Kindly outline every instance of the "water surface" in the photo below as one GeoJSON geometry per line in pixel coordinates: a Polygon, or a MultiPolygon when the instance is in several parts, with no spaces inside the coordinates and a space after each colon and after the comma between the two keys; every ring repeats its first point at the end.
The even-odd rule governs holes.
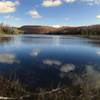
{"type": "Polygon", "coordinates": [[[52,86],[56,87],[59,84],[65,84],[69,85],[74,84],[79,84],[84,77],[86,77],[90,84],[91,82],[96,88],[100,88],[100,40],[96,40],[85,38],[84,38],[77,36],[59,36],[39,35],[21,35],[19,36],[12,36],[0,37],[0,74],[10,79],[17,79],[19,80],[30,87],[34,88],[39,87],[45,87],[52,86]]]}

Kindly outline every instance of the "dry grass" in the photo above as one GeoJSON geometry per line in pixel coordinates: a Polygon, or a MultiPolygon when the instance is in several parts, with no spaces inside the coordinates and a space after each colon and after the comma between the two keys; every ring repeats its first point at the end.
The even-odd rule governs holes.
{"type": "Polygon", "coordinates": [[[71,86],[67,87],[69,86],[60,86],[54,89],[44,89],[42,88],[38,90],[40,91],[36,92],[35,91],[31,92],[27,91],[27,90],[18,80],[14,81],[12,81],[5,79],[2,77],[0,77],[0,97],[5,97],[12,98],[16,100],[100,100],[100,89],[96,89],[92,87],[88,84],[87,83],[86,81],[80,83],[80,84],[71,86]]]}
{"type": "Polygon", "coordinates": [[[17,28],[13,27],[11,27],[8,25],[0,24],[0,32],[1,36],[3,34],[18,34],[22,32],[22,31],[17,28]]]}
{"type": "Polygon", "coordinates": [[[4,78],[5,77],[0,77],[0,98],[1,96],[6,97],[19,97],[25,94],[26,92],[24,88],[18,80],[14,81],[9,80],[4,78]]]}

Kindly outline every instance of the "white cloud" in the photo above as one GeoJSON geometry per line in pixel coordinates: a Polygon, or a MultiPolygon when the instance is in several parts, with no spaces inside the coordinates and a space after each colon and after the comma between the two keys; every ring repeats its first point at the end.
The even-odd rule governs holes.
{"type": "Polygon", "coordinates": [[[21,19],[18,17],[13,16],[9,15],[6,16],[4,16],[5,19],[10,20],[10,19],[13,20],[17,20],[17,21],[21,19]]]}
{"type": "Polygon", "coordinates": [[[43,0],[42,6],[45,7],[52,7],[59,6],[63,3],[62,2],[61,0],[43,0]]]}
{"type": "Polygon", "coordinates": [[[0,0],[0,13],[11,13],[16,11],[16,6],[19,5],[19,1],[18,0],[14,2],[13,2],[9,0],[5,1],[6,0],[2,0],[1,2],[0,0]]]}
{"type": "Polygon", "coordinates": [[[16,5],[20,5],[20,0],[16,0],[18,1],[15,1],[16,5]]]}
{"type": "Polygon", "coordinates": [[[96,18],[99,19],[100,19],[100,15],[97,15],[96,18]]]}
{"type": "Polygon", "coordinates": [[[100,0],[82,0],[82,1],[87,3],[89,5],[99,5],[100,4],[100,0]]]}
{"type": "Polygon", "coordinates": [[[59,28],[63,26],[61,25],[50,25],[55,28],[59,28]]]}
{"type": "Polygon", "coordinates": [[[81,1],[77,0],[63,0],[67,3],[73,3],[77,1],[82,2],[80,3],[85,3],[89,5],[99,5],[100,4],[100,0],[79,0],[81,1]]]}
{"type": "Polygon", "coordinates": [[[67,3],[72,3],[76,1],[77,0],[63,0],[67,3]]]}
{"type": "Polygon", "coordinates": [[[59,6],[65,3],[69,4],[70,3],[74,3],[78,1],[79,2],[84,3],[90,5],[99,5],[100,4],[100,0],[43,0],[42,5],[44,7],[52,7],[59,6]]]}
{"type": "Polygon", "coordinates": [[[41,16],[40,15],[37,10],[33,9],[32,11],[31,9],[28,13],[31,17],[35,19],[43,17],[41,16]]]}

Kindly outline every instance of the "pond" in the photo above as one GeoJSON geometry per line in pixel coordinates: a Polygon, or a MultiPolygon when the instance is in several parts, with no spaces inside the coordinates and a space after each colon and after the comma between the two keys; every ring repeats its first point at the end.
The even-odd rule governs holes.
{"type": "Polygon", "coordinates": [[[20,36],[14,35],[16,36],[10,36],[0,37],[0,75],[2,75],[10,79],[15,80],[19,80],[25,84],[29,87],[33,88],[42,87],[55,87],[59,84],[64,85],[62,84],[72,85],[79,84],[83,79],[87,79],[87,82],[92,83],[92,86],[96,88],[100,88],[100,40],[91,39],[85,38],[78,36],[63,36],[51,35],[53,36],[47,35],[18,35],[20,36]]]}

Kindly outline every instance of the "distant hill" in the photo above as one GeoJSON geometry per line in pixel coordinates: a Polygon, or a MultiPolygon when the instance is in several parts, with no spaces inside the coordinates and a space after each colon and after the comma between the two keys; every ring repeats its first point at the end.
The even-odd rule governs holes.
{"type": "Polygon", "coordinates": [[[44,34],[49,33],[51,32],[51,33],[56,31],[56,28],[48,26],[23,26],[19,29],[23,30],[25,34],[31,34],[29,33],[38,34],[36,33],[40,34],[44,34]]]}
{"type": "Polygon", "coordinates": [[[92,35],[96,34],[98,35],[99,34],[100,36],[100,25],[96,25],[86,26],[74,27],[64,26],[57,28],[50,26],[31,26],[28,25],[20,27],[21,30],[24,31],[24,34],[59,34],[60,35],[61,34],[68,35],[66,34],[71,35],[78,35],[83,34],[81,35],[87,34],[85,35],[94,34],[92,35]]]}
{"type": "Polygon", "coordinates": [[[27,26],[23,26],[19,28],[24,31],[24,34],[64,34],[71,30],[74,30],[78,28],[79,27],[71,27],[67,26],[69,27],[65,26],[57,28],[50,26],[31,26],[25,25],[27,26]]]}

